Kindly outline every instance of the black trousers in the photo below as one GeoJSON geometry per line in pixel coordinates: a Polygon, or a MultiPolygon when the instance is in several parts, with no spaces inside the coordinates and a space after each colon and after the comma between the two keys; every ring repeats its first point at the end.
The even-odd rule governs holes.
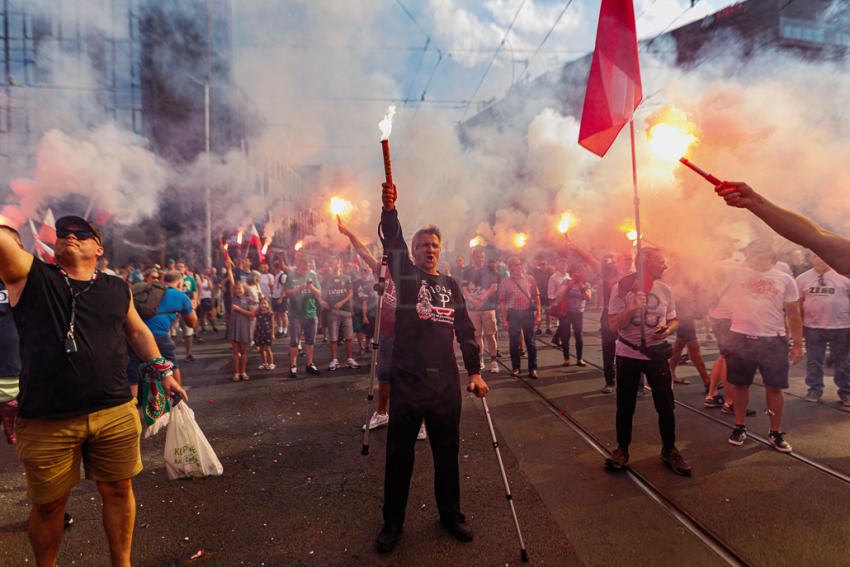
{"type": "Polygon", "coordinates": [[[460,512],[459,467],[458,463],[461,396],[459,386],[444,395],[424,401],[411,399],[394,389],[390,400],[385,472],[383,517],[385,524],[399,526],[403,525],[414,461],[416,438],[424,418],[434,462],[434,489],[438,509],[441,517],[451,518],[460,512]]]}
{"type": "Polygon", "coordinates": [[[509,348],[512,365],[512,370],[516,370],[520,369],[521,331],[525,342],[528,358],[528,365],[529,371],[537,369],[537,351],[534,339],[535,335],[534,312],[529,310],[513,310],[509,309],[506,314],[508,320],[509,348]]]}
{"type": "Polygon", "coordinates": [[[616,425],[618,446],[623,449],[627,449],[632,440],[632,421],[635,410],[641,372],[646,375],[647,382],[652,389],[653,400],[658,417],[659,428],[664,449],[672,449],[675,445],[675,432],[674,399],[669,365],[666,360],[642,360],[616,356],[616,425]]]}
{"type": "Polygon", "coordinates": [[[559,323],[558,332],[562,347],[564,360],[569,360],[569,343],[572,329],[575,335],[576,342],[576,346],[575,350],[577,359],[581,360],[583,353],[583,312],[568,312],[566,316],[558,318],[559,323]]]}

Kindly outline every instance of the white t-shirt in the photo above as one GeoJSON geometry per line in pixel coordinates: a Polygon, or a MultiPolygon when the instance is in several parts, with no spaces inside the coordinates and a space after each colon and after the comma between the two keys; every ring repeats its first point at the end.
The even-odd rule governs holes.
{"type": "Polygon", "coordinates": [[[260,275],[259,280],[259,284],[263,295],[267,298],[271,297],[272,290],[274,285],[274,276],[269,273],[265,273],[260,275]]]}
{"type": "Polygon", "coordinates": [[[799,297],[796,284],[791,276],[775,269],[759,272],[747,267],[738,273],[729,290],[732,300],[731,331],[742,334],[762,337],[785,336],[785,304],[797,301],[799,297]]]}
{"type": "Polygon", "coordinates": [[[286,284],[287,275],[285,271],[281,271],[275,276],[274,281],[273,289],[271,297],[274,299],[280,299],[283,294],[284,285],[286,284]]]}
{"type": "Polygon", "coordinates": [[[547,288],[547,296],[550,301],[554,301],[557,297],[559,289],[562,283],[568,282],[570,278],[567,274],[557,271],[550,276],[547,288]]]}
{"type": "MultiPolygon", "coordinates": [[[[668,285],[659,280],[655,280],[647,296],[645,327],[645,337],[647,346],[661,343],[664,339],[655,339],[651,336],[659,326],[665,325],[677,318],[672,291],[668,285]]],[[[621,297],[619,291],[620,282],[613,286],[609,303],[609,315],[614,316],[624,311],[632,304],[634,292],[630,291],[621,297]]],[[[636,310],[628,323],[619,330],[619,335],[634,345],[641,345],[640,313],[636,310]]],[[[649,360],[649,358],[618,340],[616,344],[616,355],[641,360],[649,360]]]]}
{"type": "Polygon", "coordinates": [[[802,300],[803,322],[804,326],[811,328],[826,329],[833,329],[850,328],[850,279],[830,269],[820,276],[813,268],[797,276],[796,283],[802,300]]]}

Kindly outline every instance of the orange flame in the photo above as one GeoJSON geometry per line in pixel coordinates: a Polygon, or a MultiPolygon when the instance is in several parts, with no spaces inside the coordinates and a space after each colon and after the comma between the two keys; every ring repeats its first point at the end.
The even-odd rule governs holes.
{"type": "Polygon", "coordinates": [[[483,239],[479,236],[477,236],[472,239],[471,239],[469,243],[469,248],[473,248],[484,244],[483,239]]]}
{"type": "Polygon", "coordinates": [[[388,140],[392,129],[392,123],[396,108],[395,104],[391,104],[388,108],[387,113],[383,119],[379,123],[379,128],[381,132],[381,141],[388,140]]]}
{"type": "Polygon", "coordinates": [[[514,236],[514,242],[515,246],[520,247],[520,248],[525,246],[528,238],[527,234],[519,233],[514,236]]]}
{"type": "Polygon", "coordinates": [[[570,213],[564,212],[562,216],[557,228],[561,234],[566,234],[570,227],[573,226],[576,220],[570,213]]]}
{"type": "Polygon", "coordinates": [[[333,197],[330,201],[330,211],[335,215],[339,216],[343,216],[353,210],[353,206],[351,202],[339,197],[333,197]]]}
{"type": "Polygon", "coordinates": [[[298,251],[302,249],[304,245],[303,241],[298,241],[295,245],[294,247],[295,251],[298,251]]]}
{"type": "Polygon", "coordinates": [[[265,242],[261,250],[261,254],[264,256],[266,255],[269,247],[271,243],[271,238],[266,238],[265,242]]]}
{"type": "Polygon", "coordinates": [[[632,241],[636,241],[638,236],[637,235],[637,231],[635,230],[630,230],[626,235],[628,239],[632,241]]]}
{"type": "Polygon", "coordinates": [[[647,132],[648,143],[654,152],[663,158],[673,162],[677,161],[684,156],[691,144],[698,139],[694,134],[696,128],[688,119],[684,111],[668,106],[651,115],[648,120],[652,124],[647,132]]]}

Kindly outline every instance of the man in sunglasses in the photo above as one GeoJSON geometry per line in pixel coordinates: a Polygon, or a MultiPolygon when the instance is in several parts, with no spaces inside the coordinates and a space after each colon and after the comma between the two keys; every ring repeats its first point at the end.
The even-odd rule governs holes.
{"type": "MultiPolygon", "coordinates": [[[[0,231],[0,277],[6,286],[20,340],[21,367],[18,417],[16,421],[17,453],[27,473],[28,496],[33,503],[28,526],[29,537],[38,565],[54,565],[62,534],[64,509],[71,489],[79,480],[79,463],[83,460],[87,478],[95,481],[103,502],[102,515],[113,565],[129,565],[135,508],[131,479],[142,470],[139,448],[140,421],[126,378],[127,354],[125,344],[129,343],[140,359],[148,361],[160,358],[156,343],[134,307],[128,286],[121,279],[103,276],[96,271],[97,260],[104,252],[101,233],[96,225],[80,217],[68,216],[56,220],[55,266],[48,265],[21,249],[7,231],[0,231]]],[[[174,392],[187,396],[169,373],[162,373],[162,385],[168,397],[174,392]]]]}

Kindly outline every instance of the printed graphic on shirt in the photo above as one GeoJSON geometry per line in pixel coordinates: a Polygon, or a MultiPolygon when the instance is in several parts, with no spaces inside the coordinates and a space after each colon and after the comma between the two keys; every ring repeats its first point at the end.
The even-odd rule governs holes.
{"type": "Polygon", "coordinates": [[[8,291],[4,289],[0,290],[0,304],[8,304],[9,302],[9,298],[8,291]]]}
{"type": "Polygon", "coordinates": [[[416,310],[420,320],[432,320],[439,323],[454,324],[454,318],[455,308],[445,307],[452,302],[452,291],[445,286],[429,284],[427,280],[421,280],[420,290],[418,291],[416,310]]]}
{"type": "MultiPolygon", "coordinates": [[[[646,302],[645,323],[647,328],[654,328],[659,326],[662,322],[662,317],[665,317],[664,323],[666,321],[666,305],[663,306],[664,311],[658,310],[661,305],[661,299],[654,293],[651,292],[646,295],[646,302]]],[[[630,320],[629,324],[636,327],[640,327],[640,310],[636,309],[630,320]]]]}
{"type": "Polygon", "coordinates": [[[749,278],[743,282],[740,287],[745,290],[757,295],[770,295],[777,296],[783,293],[776,285],[774,281],[756,277],[754,278],[749,278]]]}

